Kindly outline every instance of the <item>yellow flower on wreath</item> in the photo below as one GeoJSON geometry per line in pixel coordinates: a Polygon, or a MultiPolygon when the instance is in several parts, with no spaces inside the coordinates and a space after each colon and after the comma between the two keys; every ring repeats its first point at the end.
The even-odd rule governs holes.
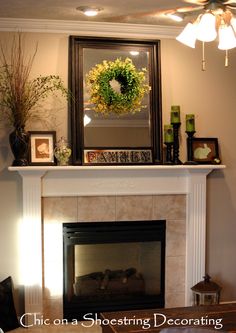
{"type": "Polygon", "coordinates": [[[144,68],[140,71],[137,70],[131,59],[127,58],[123,61],[119,58],[114,61],[109,61],[105,60],[101,63],[94,66],[86,76],[86,82],[90,95],[89,103],[93,104],[95,112],[105,115],[109,115],[110,113],[114,113],[118,115],[123,115],[123,114],[140,112],[145,106],[142,105],[142,101],[144,96],[150,89],[149,85],[146,82],[146,69],[144,68]]]}

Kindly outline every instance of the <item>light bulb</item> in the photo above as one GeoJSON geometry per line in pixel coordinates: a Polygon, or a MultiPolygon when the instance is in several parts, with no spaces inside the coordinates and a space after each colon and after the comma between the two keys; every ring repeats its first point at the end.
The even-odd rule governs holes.
{"type": "Polygon", "coordinates": [[[102,9],[103,8],[92,7],[84,6],[80,6],[76,8],[78,10],[82,12],[83,12],[84,15],[91,17],[96,16],[102,9]]]}
{"type": "Polygon", "coordinates": [[[207,13],[203,14],[197,27],[197,39],[204,42],[209,42],[215,40],[217,36],[216,25],[216,19],[214,15],[210,13],[207,13]]]}
{"type": "Polygon", "coordinates": [[[236,38],[232,27],[224,24],[219,27],[219,43],[218,48],[222,50],[228,50],[233,48],[236,47],[236,38]]]}
{"type": "Polygon", "coordinates": [[[197,31],[196,28],[197,28],[195,24],[191,23],[188,23],[184,29],[176,38],[176,40],[182,43],[187,46],[192,47],[190,48],[195,48],[196,39],[196,35],[197,31]]]}

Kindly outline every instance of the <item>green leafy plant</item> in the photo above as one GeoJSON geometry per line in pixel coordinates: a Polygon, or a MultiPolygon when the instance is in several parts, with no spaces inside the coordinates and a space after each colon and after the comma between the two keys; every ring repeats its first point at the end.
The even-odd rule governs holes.
{"type": "Polygon", "coordinates": [[[127,58],[123,61],[119,58],[114,61],[108,61],[104,60],[102,63],[98,64],[90,70],[86,77],[86,81],[90,95],[90,103],[94,104],[94,111],[101,114],[106,115],[110,114],[112,112],[119,115],[139,112],[143,107],[142,102],[144,95],[151,89],[146,83],[146,76],[145,78],[146,69],[142,69],[142,71],[138,71],[134,65],[131,59],[127,58]]]}
{"type": "Polygon", "coordinates": [[[37,45],[32,56],[26,56],[24,50],[22,36],[20,33],[14,37],[12,45],[9,50],[0,43],[0,114],[1,118],[5,118],[16,128],[24,127],[28,121],[32,119],[38,112],[39,103],[50,95],[59,91],[63,96],[68,97],[68,91],[64,86],[63,82],[60,77],[56,75],[40,76],[30,80],[30,74],[36,53],[37,53],[37,45]]]}

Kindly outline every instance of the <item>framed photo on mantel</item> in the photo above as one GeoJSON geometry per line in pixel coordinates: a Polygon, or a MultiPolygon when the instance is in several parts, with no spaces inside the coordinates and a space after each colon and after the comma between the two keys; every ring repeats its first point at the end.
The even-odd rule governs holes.
{"type": "Polygon", "coordinates": [[[218,147],[218,139],[216,138],[194,138],[193,137],[192,142],[193,161],[198,163],[199,164],[220,164],[219,150],[218,147]]]}
{"type": "Polygon", "coordinates": [[[54,131],[31,131],[29,132],[30,136],[30,140],[29,159],[29,165],[55,165],[55,160],[54,153],[56,138],[56,132],[54,131]]]}

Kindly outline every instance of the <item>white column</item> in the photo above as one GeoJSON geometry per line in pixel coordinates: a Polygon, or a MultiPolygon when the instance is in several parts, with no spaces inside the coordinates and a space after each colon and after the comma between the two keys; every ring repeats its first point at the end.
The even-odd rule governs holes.
{"type": "Polygon", "coordinates": [[[189,170],[188,182],[187,207],[187,221],[186,253],[186,280],[185,301],[185,305],[188,306],[193,304],[193,300],[191,288],[193,286],[201,280],[205,274],[205,264],[206,242],[206,177],[210,170],[203,170],[194,171],[196,170],[189,170]]]}
{"type": "MultiPolygon", "coordinates": [[[[41,205],[41,179],[45,172],[37,170],[27,171],[18,171],[22,177],[23,199],[23,215],[20,230],[20,239],[22,255],[23,259],[21,263],[22,267],[23,282],[25,287],[25,313],[32,313],[43,314],[42,281],[42,228],[41,205]]],[[[25,319],[27,320],[27,315],[25,319]]]]}

